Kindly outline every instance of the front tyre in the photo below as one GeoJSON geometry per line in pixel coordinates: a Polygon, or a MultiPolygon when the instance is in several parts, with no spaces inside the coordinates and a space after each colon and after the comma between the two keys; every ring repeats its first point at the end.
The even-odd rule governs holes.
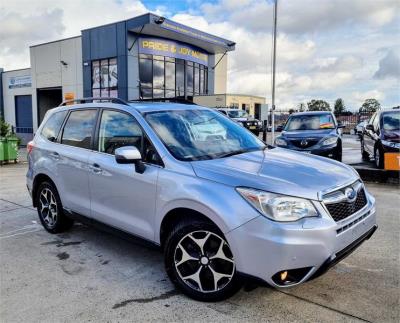
{"type": "Polygon", "coordinates": [[[49,182],[44,182],[39,185],[37,191],[37,197],[36,195],[37,203],[36,202],[39,218],[43,226],[48,232],[53,233],[60,233],[65,231],[69,229],[73,224],[73,220],[64,215],[61,202],[57,190],[53,184],[49,182]]]}
{"type": "Polygon", "coordinates": [[[380,146],[378,144],[375,148],[374,153],[375,166],[379,169],[383,169],[384,167],[384,153],[380,146]]]}
{"type": "Polygon", "coordinates": [[[234,258],[229,246],[224,236],[214,225],[203,222],[182,222],[171,232],[166,242],[165,251],[165,262],[166,270],[171,280],[175,285],[179,289],[188,296],[199,301],[220,301],[228,298],[238,291],[241,287],[241,283],[236,270],[234,258]]]}

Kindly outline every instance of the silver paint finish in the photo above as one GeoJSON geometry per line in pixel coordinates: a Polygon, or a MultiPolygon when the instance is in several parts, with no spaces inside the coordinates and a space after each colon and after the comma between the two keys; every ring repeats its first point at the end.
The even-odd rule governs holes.
{"type": "Polygon", "coordinates": [[[214,222],[225,235],[234,256],[237,270],[263,279],[271,283],[270,277],[279,270],[312,266],[314,271],[326,260],[355,240],[375,224],[374,198],[367,193],[368,206],[360,211],[372,213],[347,230],[337,235],[337,229],[354,220],[360,213],[338,223],[331,218],[322,202],[323,195],[356,182],[360,178],[351,167],[329,159],[278,148],[248,153],[220,159],[189,162],[178,161],[171,155],[158,137],[144,119],[142,113],[161,110],[206,109],[198,106],[159,103],[155,104],[145,103],[128,106],[108,103],[93,103],[58,108],[54,110],[74,109],[92,107],[112,108],[127,112],[136,118],[163,160],[164,167],[147,164],[144,174],[135,173],[134,165],[117,164],[113,155],[52,143],[41,137],[39,128],[34,140],[35,147],[29,158],[29,169],[27,175],[28,190],[32,191],[33,179],[39,174],[46,174],[54,181],[64,207],[160,244],[160,229],[162,221],[169,212],[177,208],[185,208],[199,212],[214,222]],[[308,218],[292,223],[278,223],[268,220],[247,203],[235,190],[238,185],[281,194],[310,199],[321,215],[316,218],[308,218]],[[59,156],[52,156],[55,151],[59,156]]]}

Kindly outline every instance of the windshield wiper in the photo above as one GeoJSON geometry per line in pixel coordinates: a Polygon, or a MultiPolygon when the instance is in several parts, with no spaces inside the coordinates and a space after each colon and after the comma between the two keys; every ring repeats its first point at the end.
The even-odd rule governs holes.
{"type": "Polygon", "coordinates": [[[240,149],[242,150],[238,150],[225,153],[218,154],[216,157],[220,158],[229,157],[235,155],[241,154],[249,152],[254,151],[254,149],[240,149]]]}

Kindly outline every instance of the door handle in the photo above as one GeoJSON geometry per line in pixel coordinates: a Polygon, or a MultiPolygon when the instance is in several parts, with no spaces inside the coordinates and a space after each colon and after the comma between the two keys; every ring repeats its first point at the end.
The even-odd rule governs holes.
{"type": "Polygon", "coordinates": [[[102,172],[102,170],[100,166],[96,163],[93,164],[88,167],[95,173],[98,174],[102,172]]]}
{"type": "Polygon", "coordinates": [[[60,155],[56,152],[52,152],[51,154],[50,152],[50,157],[55,160],[59,160],[60,159],[60,155]]]}

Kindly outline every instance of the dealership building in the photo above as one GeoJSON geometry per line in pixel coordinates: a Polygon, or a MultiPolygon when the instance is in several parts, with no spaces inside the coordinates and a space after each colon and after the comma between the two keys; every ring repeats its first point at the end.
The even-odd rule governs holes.
{"type": "Polygon", "coordinates": [[[0,70],[0,113],[6,121],[15,127],[16,133],[25,141],[30,140],[48,110],[58,105],[65,99],[87,97],[118,97],[125,100],[159,100],[192,102],[212,107],[231,107],[243,109],[261,119],[264,114],[265,98],[245,95],[227,94],[227,61],[229,53],[235,49],[234,42],[203,32],[156,15],[149,13],[131,19],[88,29],[82,31],[80,36],[60,40],[30,47],[30,68],[10,71],[0,70]]]}

